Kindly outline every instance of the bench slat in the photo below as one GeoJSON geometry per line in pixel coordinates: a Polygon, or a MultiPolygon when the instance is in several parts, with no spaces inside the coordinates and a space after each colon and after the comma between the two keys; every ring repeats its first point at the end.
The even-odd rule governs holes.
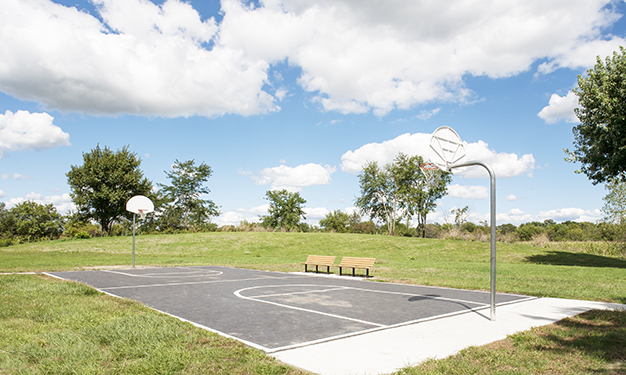
{"type": "Polygon", "coordinates": [[[366,269],[366,275],[369,276],[369,270],[373,268],[376,259],[374,258],[345,257],[343,257],[340,263],[337,267],[339,267],[340,275],[342,274],[342,268],[353,268],[353,275],[355,275],[355,269],[366,269]]]}
{"type": "Polygon", "coordinates": [[[328,256],[308,255],[306,262],[300,263],[305,265],[305,272],[307,272],[307,265],[314,265],[316,268],[316,272],[318,272],[318,266],[327,266],[327,272],[330,273],[330,268],[334,263],[336,256],[328,256]]]}

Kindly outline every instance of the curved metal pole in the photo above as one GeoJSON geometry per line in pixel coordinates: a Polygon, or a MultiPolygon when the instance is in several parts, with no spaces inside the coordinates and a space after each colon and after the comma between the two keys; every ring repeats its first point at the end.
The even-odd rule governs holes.
{"type": "Polygon", "coordinates": [[[491,305],[490,314],[490,320],[495,322],[496,286],[496,198],[495,200],[496,192],[496,180],[495,173],[489,165],[479,161],[471,161],[449,166],[449,169],[471,166],[482,166],[488,171],[490,178],[490,217],[491,233],[490,278],[490,307],[491,305]]]}

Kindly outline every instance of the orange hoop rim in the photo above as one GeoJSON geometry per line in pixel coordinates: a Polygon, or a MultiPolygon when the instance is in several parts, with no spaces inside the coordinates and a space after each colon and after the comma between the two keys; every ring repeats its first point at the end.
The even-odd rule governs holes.
{"type": "Polygon", "coordinates": [[[440,169],[437,165],[431,162],[429,163],[424,163],[419,165],[420,169],[427,170],[435,170],[440,169]]]}

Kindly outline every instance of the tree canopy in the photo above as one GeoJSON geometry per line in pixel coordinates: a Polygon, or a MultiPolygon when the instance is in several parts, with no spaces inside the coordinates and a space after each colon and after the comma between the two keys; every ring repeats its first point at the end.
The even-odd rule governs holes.
{"type": "Polygon", "coordinates": [[[17,239],[20,242],[28,242],[37,241],[45,239],[55,239],[60,237],[63,232],[64,219],[57,211],[53,204],[44,205],[33,201],[24,201],[7,210],[5,203],[0,203],[0,238],[4,237],[17,239]]]}
{"type": "Polygon", "coordinates": [[[290,192],[285,189],[280,190],[271,190],[266,192],[266,198],[270,203],[267,216],[262,216],[262,226],[277,229],[282,229],[291,230],[297,228],[301,218],[306,219],[303,208],[306,200],[302,198],[298,192],[290,192]]]}
{"type": "Polygon", "coordinates": [[[103,232],[110,234],[113,223],[124,217],[132,219],[132,214],[128,213],[125,208],[127,200],[136,195],[150,195],[152,184],[143,174],[140,168],[141,160],[136,154],[129,151],[127,145],[115,152],[107,147],[102,148],[98,145],[88,153],[83,153],[83,163],[80,167],[72,165],[70,171],[66,174],[71,190],[71,196],[79,214],[88,219],[93,219],[99,223],[103,232]]]}
{"type": "Polygon", "coordinates": [[[165,198],[170,205],[166,206],[164,214],[170,226],[176,226],[179,222],[185,229],[189,229],[190,224],[197,226],[203,225],[207,221],[213,216],[219,215],[219,210],[217,205],[213,201],[206,199],[200,199],[201,195],[211,192],[205,185],[212,174],[211,167],[204,163],[200,163],[197,167],[194,160],[190,160],[182,162],[176,159],[170,171],[165,171],[166,175],[171,180],[171,185],[159,184],[163,191],[165,198]]]}
{"type": "Polygon", "coordinates": [[[581,123],[573,128],[575,138],[573,151],[565,150],[568,155],[567,161],[580,162],[582,166],[580,172],[584,173],[594,184],[601,183],[613,178],[626,181],[626,113],[626,50],[620,46],[620,52],[614,52],[612,57],[607,57],[604,62],[598,57],[595,67],[587,71],[587,77],[578,76],[578,86],[573,91],[578,97],[579,107],[574,111],[581,123]]]}
{"type": "Polygon", "coordinates": [[[436,207],[436,201],[446,193],[447,185],[451,180],[450,174],[443,172],[435,172],[431,180],[421,172],[420,166],[424,159],[420,156],[409,156],[401,153],[390,163],[380,168],[376,162],[367,162],[359,176],[359,183],[361,190],[361,196],[357,198],[355,204],[364,213],[374,219],[378,219],[387,224],[389,235],[394,235],[396,223],[404,217],[410,218],[417,215],[418,223],[422,231],[422,236],[425,236],[426,215],[436,207]]]}

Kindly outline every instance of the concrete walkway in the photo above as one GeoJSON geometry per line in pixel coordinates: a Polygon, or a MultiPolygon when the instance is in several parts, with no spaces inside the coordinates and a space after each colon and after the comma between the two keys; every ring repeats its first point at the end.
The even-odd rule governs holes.
{"type": "Polygon", "coordinates": [[[270,354],[283,362],[322,375],[342,375],[387,374],[398,370],[409,365],[415,365],[430,358],[445,358],[467,347],[484,345],[505,338],[509,335],[535,327],[550,324],[592,309],[617,309],[626,310],[626,305],[586,301],[549,298],[536,299],[497,307],[495,323],[489,320],[489,309],[464,314],[370,333],[270,354]]]}

